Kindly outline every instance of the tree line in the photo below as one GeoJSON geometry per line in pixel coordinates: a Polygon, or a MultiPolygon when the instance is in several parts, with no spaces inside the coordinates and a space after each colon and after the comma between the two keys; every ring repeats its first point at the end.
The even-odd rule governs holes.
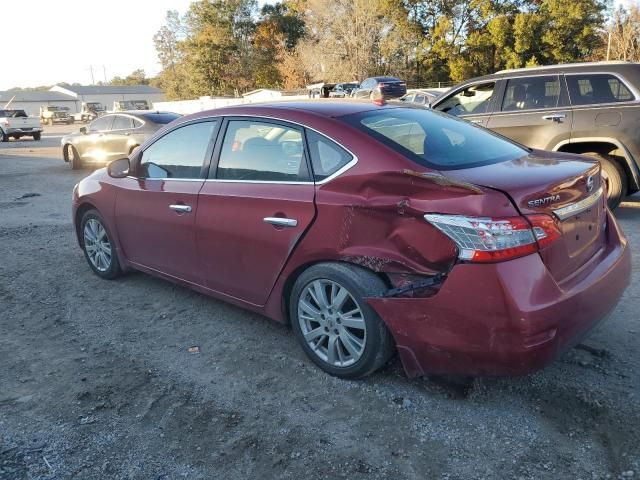
{"type": "Polygon", "coordinates": [[[152,83],[164,89],[169,99],[193,98],[205,95],[236,95],[255,88],[298,89],[317,81],[333,82],[359,80],[372,75],[393,75],[403,78],[411,86],[423,86],[440,82],[455,82],[509,68],[609,58],[640,61],[640,16],[637,5],[611,12],[610,0],[450,0],[286,0],[258,8],[256,0],[196,0],[184,15],[169,10],[165,23],[153,38],[162,70],[152,83]]]}

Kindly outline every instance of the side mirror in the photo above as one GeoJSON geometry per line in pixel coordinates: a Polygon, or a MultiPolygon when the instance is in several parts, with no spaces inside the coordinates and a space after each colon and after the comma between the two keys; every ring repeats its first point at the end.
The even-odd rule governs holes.
{"type": "Polygon", "coordinates": [[[79,131],[81,131],[79,132],[86,135],[87,133],[87,128],[83,126],[84,127],[81,127],[79,131]]]}
{"type": "Polygon", "coordinates": [[[107,171],[110,176],[114,178],[123,178],[128,176],[130,167],[130,162],[128,158],[123,158],[112,161],[107,167],[107,171]]]}

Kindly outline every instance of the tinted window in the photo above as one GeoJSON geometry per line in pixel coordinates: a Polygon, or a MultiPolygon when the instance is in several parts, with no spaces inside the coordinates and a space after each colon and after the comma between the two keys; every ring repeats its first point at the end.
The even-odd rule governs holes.
{"type": "Polygon", "coordinates": [[[566,78],[572,105],[583,105],[621,102],[633,100],[634,97],[630,90],[618,78],[613,75],[607,74],[581,74],[576,75],[567,75],[566,78]]]}
{"type": "Polygon", "coordinates": [[[467,87],[451,96],[435,107],[438,110],[455,116],[473,114],[482,114],[488,112],[488,107],[492,97],[495,86],[495,82],[480,84],[467,87]]]}
{"type": "Polygon", "coordinates": [[[370,111],[344,117],[351,124],[409,158],[423,165],[442,170],[474,167],[519,158],[528,153],[525,149],[464,121],[431,111],[420,109],[395,108],[379,111],[370,111]]]}
{"type": "Polygon", "coordinates": [[[116,115],[111,130],[122,130],[131,129],[132,127],[132,121],[131,117],[124,116],[120,115],[116,115]]]}
{"type": "Polygon", "coordinates": [[[417,94],[419,95],[416,95],[414,100],[416,103],[425,104],[426,102],[425,96],[423,95],[417,94]]]}
{"type": "Polygon", "coordinates": [[[199,178],[205,157],[216,123],[215,121],[209,121],[192,124],[173,130],[156,141],[142,153],[140,168],[140,176],[148,178],[199,178]]]}
{"type": "Polygon", "coordinates": [[[137,119],[133,119],[133,128],[138,128],[142,126],[143,124],[143,122],[141,120],[137,119]]]}
{"type": "Polygon", "coordinates": [[[258,121],[230,121],[225,134],[216,175],[217,179],[268,181],[303,181],[308,180],[303,152],[302,133],[298,130],[279,125],[258,121]]]}
{"type": "Polygon", "coordinates": [[[514,111],[557,107],[560,96],[560,86],[559,77],[555,76],[550,76],[546,77],[517,78],[508,80],[505,95],[502,104],[502,111],[514,111]]]}
{"type": "Polygon", "coordinates": [[[114,116],[106,116],[97,119],[93,121],[90,125],[89,130],[94,131],[102,131],[109,130],[113,121],[114,116]]]}
{"type": "Polygon", "coordinates": [[[307,131],[307,137],[314,174],[314,179],[319,182],[331,175],[350,162],[353,158],[348,152],[327,138],[313,131],[307,131]]]}
{"type": "Polygon", "coordinates": [[[172,113],[149,113],[142,115],[145,119],[158,124],[167,124],[180,117],[180,115],[172,113]]]}

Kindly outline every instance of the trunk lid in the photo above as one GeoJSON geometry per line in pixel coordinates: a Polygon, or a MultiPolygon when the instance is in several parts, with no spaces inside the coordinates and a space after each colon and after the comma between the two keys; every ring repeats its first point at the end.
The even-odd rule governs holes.
{"type": "Polygon", "coordinates": [[[540,250],[541,257],[556,280],[560,282],[568,280],[605,246],[606,195],[602,188],[599,162],[579,156],[552,152],[533,151],[527,156],[515,160],[474,168],[446,171],[440,173],[452,178],[499,190],[507,195],[522,215],[547,214],[555,219],[561,233],[561,239],[540,250]]]}

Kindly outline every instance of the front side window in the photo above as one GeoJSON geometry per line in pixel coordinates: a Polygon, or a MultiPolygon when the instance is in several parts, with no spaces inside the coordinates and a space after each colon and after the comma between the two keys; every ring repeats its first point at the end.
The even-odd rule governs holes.
{"type": "Polygon", "coordinates": [[[616,76],[609,74],[572,74],[566,76],[571,102],[574,105],[582,105],[601,104],[623,102],[634,100],[634,96],[625,84],[620,81],[616,76]]]}
{"type": "Polygon", "coordinates": [[[114,116],[107,116],[96,119],[90,124],[89,131],[103,131],[110,130],[112,123],[114,119],[114,116]]]}
{"type": "Polygon", "coordinates": [[[139,177],[163,179],[169,178],[186,179],[199,179],[205,158],[217,121],[207,121],[187,125],[171,131],[156,141],[142,153],[139,171],[139,177]]]}
{"type": "Polygon", "coordinates": [[[422,165],[439,170],[446,170],[468,168],[520,158],[528,153],[526,149],[499,137],[488,131],[463,121],[432,111],[422,109],[390,108],[379,111],[369,111],[342,117],[350,124],[412,160],[422,165]]]}
{"type": "Polygon", "coordinates": [[[267,122],[246,120],[233,120],[228,123],[223,143],[215,178],[226,180],[266,181],[308,181],[301,130],[267,122]]]}
{"type": "Polygon", "coordinates": [[[502,104],[502,112],[526,110],[550,108],[557,108],[559,100],[561,87],[558,76],[539,76],[541,77],[520,78],[516,78],[508,80],[505,94],[502,104]]]}
{"type": "Polygon", "coordinates": [[[327,138],[313,131],[307,131],[307,137],[315,181],[321,181],[333,174],[346,165],[353,159],[352,155],[338,145],[327,138]]]}
{"type": "Polygon", "coordinates": [[[495,86],[495,82],[479,84],[469,86],[451,96],[435,107],[436,110],[456,116],[476,114],[483,114],[487,112],[493,93],[495,86]]]}

